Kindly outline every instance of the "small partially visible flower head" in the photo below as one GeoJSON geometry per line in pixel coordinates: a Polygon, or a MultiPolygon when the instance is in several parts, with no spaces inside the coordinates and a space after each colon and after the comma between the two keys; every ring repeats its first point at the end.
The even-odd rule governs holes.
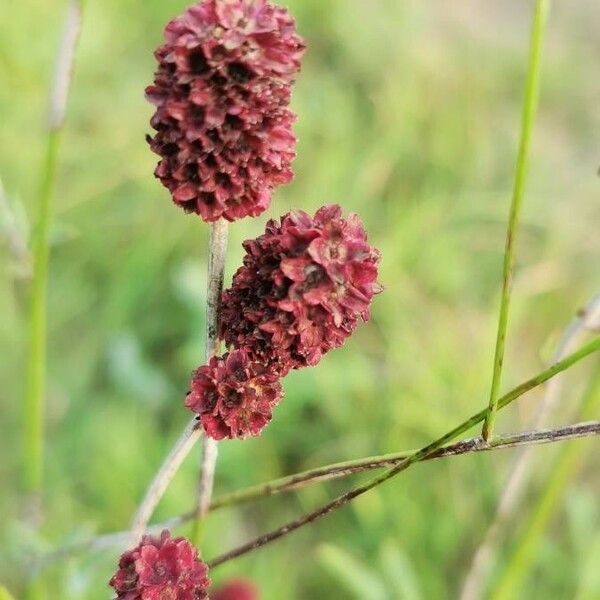
{"type": "Polygon", "coordinates": [[[291,86],[298,71],[305,44],[296,33],[294,21],[285,8],[272,5],[268,0],[203,0],[172,20],[165,28],[165,42],[155,53],[158,65],[153,84],[146,89],[147,99],[157,107],[150,123],[157,133],[149,139],[150,148],[162,158],[154,173],[170,191],[174,202],[186,211],[198,214],[208,223],[223,217],[231,221],[248,216],[257,216],[267,208],[274,188],[292,179],[291,162],[295,156],[296,140],[291,128],[296,116],[289,110],[291,86]]]}
{"type": "Polygon", "coordinates": [[[370,307],[373,296],[382,290],[377,280],[380,253],[369,244],[360,218],[355,213],[344,219],[338,204],[322,207],[313,218],[301,211],[294,211],[281,218],[280,222],[269,221],[264,235],[244,243],[245,251],[244,264],[234,276],[232,287],[223,293],[221,335],[229,347],[246,349],[255,360],[271,366],[282,376],[292,369],[316,364],[327,351],[341,345],[351,335],[360,319],[367,321],[370,317],[370,307]]]}
{"type": "Polygon", "coordinates": [[[247,352],[243,350],[235,350],[222,357],[212,357],[207,365],[199,367],[193,375],[190,391],[186,399],[186,406],[199,415],[200,420],[207,435],[216,440],[227,438],[245,438],[251,435],[258,435],[271,420],[273,407],[283,398],[283,390],[278,377],[273,371],[261,364],[251,360],[247,352]]]}
{"type": "Polygon", "coordinates": [[[109,582],[117,594],[114,600],[199,600],[208,599],[207,593],[210,582],[208,578],[208,567],[199,559],[197,549],[186,538],[172,538],[166,529],[160,537],[144,536],[140,544],[133,549],[125,552],[120,558],[118,570],[109,582]]]}
{"type": "Polygon", "coordinates": [[[243,579],[235,579],[224,584],[211,593],[211,600],[259,600],[259,593],[257,587],[250,581],[243,579]]]}

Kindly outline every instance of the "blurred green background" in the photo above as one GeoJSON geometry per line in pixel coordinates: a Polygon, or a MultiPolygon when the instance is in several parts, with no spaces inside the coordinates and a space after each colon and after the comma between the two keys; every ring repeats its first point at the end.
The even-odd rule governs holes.
{"type": "MultiPolygon", "coordinates": [[[[487,403],[496,326],[503,247],[517,141],[532,3],[518,1],[288,0],[309,48],[294,96],[299,143],[295,182],[279,190],[268,214],[232,225],[226,282],[241,261],[241,240],[259,234],[266,220],[294,207],[311,211],[330,201],[362,215],[373,243],[383,251],[381,279],[387,290],[375,300],[373,320],[315,368],[291,374],[284,383],[288,394],[260,439],[222,443],[216,482],[217,494],[325,463],[415,447],[435,438],[487,403]]],[[[142,95],[154,72],[153,49],[160,43],[163,24],[188,4],[180,0],[88,0],[63,141],[53,212],[49,313],[48,414],[43,528],[37,536],[20,523],[20,455],[26,347],[27,262],[18,248],[36,218],[35,192],[44,144],[43,115],[66,3],[58,0],[0,0],[0,176],[4,190],[0,260],[0,579],[19,599],[32,552],[126,526],[149,480],[189,417],[182,405],[191,370],[202,362],[207,225],[175,209],[152,173],[155,162],[143,139],[152,110],[142,95]]],[[[456,599],[473,555],[494,512],[499,493],[514,454],[508,451],[419,465],[323,521],[213,572],[215,582],[243,574],[258,583],[265,599],[456,599]]],[[[594,0],[554,3],[549,22],[540,112],[535,132],[509,332],[504,389],[539,371],[550,357],[564,327],[600,285],[599,110],[600,5],[594,0]]],[[[576,461],[514,588],[514,599],[600,598],[600,517],[597,443],[581,441],[576,461]]],[[[209,558],[324,502],[351,483],[342,480],[209,516],[203,553],[209,558]]],[[[117,550],[80,555],[44,571],[47,599],[107,599],[106,583],[114,568],[117,550]]],[[[502,538],[501,551],[487,590],[499,584],[545,491],[559,448],[537,448],[534,478],[523,505],[502,538]]],[[[198,453],[194,451],[160,505],[157,519],[188,510],[194,501],[198,453]]],[[[573,421],[594,362],[592,358],[569,374],[554,423],[573,421]]],[[[498,431],[526,428],[542,394],[536,391],[499,416],[498,431]]]]}

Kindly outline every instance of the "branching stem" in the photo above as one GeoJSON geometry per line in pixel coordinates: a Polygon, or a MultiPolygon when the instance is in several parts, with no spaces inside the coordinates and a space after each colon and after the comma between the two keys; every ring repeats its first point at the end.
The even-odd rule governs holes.
{"type": "MultiPolygon", "coordinates": [[[[230,494],[214,501],[211,506],[211,510],[234,505],[278,493],[299,489],[308,485],[350,475],[361,472],[396,465],[414,451],[406,451],[401,453],[370,457],[346,463],[338,463],[277,480],[283,482],[287,480],[290,484],[277,487],[271,482],[250,488],[239,493],[230,494]],[[305,477],[310,473],[318,472],[322,473],[317,477],[305,477]],[[342,469],[343,464],[353,465],[342,469]]],[[[554,429],[509,434],[496,438],[492,445],[484,443],[481,438],[471,438],[446,446],[423,459],[425,461],[454,456],[520,447],[527,447],[585,437],[600,435],[600,421],[576,424],[554,429]]],[[[128,541],[129,533],[123,531],[99,536],[93,539],[60,548],[43,558],[42,563],[48,564],[74,553],[90,550],[99,550],[124,544],[128,541]]],[[[173,529],[193,519],[196,511],[192,511],[151,526],[148,530],[154,534],[166,529],[173,529]]]]}
{"type": "MultiPolygon", "coordinates": [[[[547,438],[551,441],[576,437],[580,427],[588,427],[588,423],[555,430],[535,431],[506,436],[496,439],[492,445],[482,444],[479,438],[459,442],[450,446],[445,446],[448,442],[484,420],[486,409],[478,413],[428,447],[427,452],[413,450],[380,456],[375,456],[328,465],[254,486],[221,497],[212,502],[210,510],[231,506],[279,493],[300,488],[308,484],[350,475],[363,471],[392,466],[396,467],[401,466],[409,459],[419,454],[419,460],[428,460],[472,452],[478,452],[533,443],[541,443],[547,438]]],[[[563,360],[514,389],[502,398],[499,407],[503,408],[520,396],[547,381],[555,375],[565,370],[587,356],[600,349],[600,338],[597,338],[563,360]]],[[[44,564],[72,553],[89,549],[99,549],[122,544],[128,541],[130,532],[118,532],[104,535],[88,541],[79,543],[60,549],[43,559],[44,564]]],[[[195,510],[151,527],[152,532],[175,528],[195,518],[195,510]]]]}
{"type": "MultiPolygon", "coordinates": [[[[257,549],[319,519],[344,506],[356,498],[394,477],[414,464],[426,459],[465,432],[484,420],[488,409],[484,409],[438,439],[402,460],[397,465],[371,480],[350,490],[323,506],[294,520],[279,528],[233,550],[209,562],[209,566],[213,567],[257,549]]],[[[498,407],[502,409],[530,390],[542,384],[558,373],[564,371],[583,358],[600,349],[600,336],[584,346],[580,350],[524,383],[498,400],[498,407]]]]}

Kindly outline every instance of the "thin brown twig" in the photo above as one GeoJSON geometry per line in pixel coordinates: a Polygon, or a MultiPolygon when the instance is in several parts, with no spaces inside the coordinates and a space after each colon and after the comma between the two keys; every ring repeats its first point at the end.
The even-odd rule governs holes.
{"type": "MultiPolygon", "coordinates": [[[[310,484],[322,482],[363,472],[397,465],[415,451],[407,451],[398,453],[323,466],[312,470],[283,478],[277,481],[259,485],[216,499],[211,506],[212,510],[279,493],[300,489],[310,484]]],[[[504,449],[527,445],[537,445],[596,434],[595,430],[591,432],[587,430],[589,423],[580,423],[572,426],[543,431],[532,431],[511,434],[499,437],[492,446],[481,444],[481,438],[467,439],[447,446],[426,457],[424,461],[434,460],[446,457],[504,449]]],[[[129,539],[129,531],[123,531],[104,535],[82,542],[63,547],[48,555],[43,559],[44,563],[54,561],[74,553],[90,550],[95,551],[126,544],[129,539]]],[[[165,529],[172,529],[194,519],[195,511],[191,511],[152,526],[146,530],[151,533],[157,533],[165,529]]],[[[595,424],[600,427],[600,421],[595,424]]]]}
{"type": "MultiPolygon", "coordinates": [[[[323,517],[333,511],[343,507],[356,498],[396,476],[413,465],[424,460],[429,456],[442,448],[479,423],[485,420],[488,414],[488,408],[475,414],[437,439],[403,460],[399,464],[361,485],[354,488],[325,505],[310,513],[304,515],[276,530],[258,538],[239,548],[227,554],[227,558],[220,557],[214,560],[219,563],[249,552],[323,517]]],[[[521,384],[503,396],[498,401],[498,410],[502,409],[533,389],[538,387],[562,372],[570,368],[578,362],[600,350],[600,336],[584,345],[577,351],[521,384]]]]}
{"type": "MultiPolygon", "coordinates": [[[[512,448],[524,445],[543,444],[590,436],[600,435],[600,420],[572,425],[555,429],[520,433],[497,437],[490,443],[486,443],[480,438],[476,438],[465,440],[442,450],[431,452],[425,455],[423,460],[435,458],[441,456],[452,456],[476,452],[487,451],[504,448],[512,448]]],[[[411,461],[407,458],[394,468],[375,479],[351,490],[325,505],[243,545],[219,556],[207,563],[209,568],[213,568],[264,546],[326,515],[387,480],[419,460],[411,461]]]]}
{"type": "MultiPolygon", "coordinates": [[[[441,449],[477,424],[482,422],[487,414],[487,408],[475,414],[439,438],[418,451],[403,457],[395,467],[368,483],[350,492],[334,502],[336,508],[348,502],[354,498],[396,475],[413,464],[421,461],[441,449]]],[[[501,410],[523,395],[541,385],[585,358],[600,350],[600,337],[592,340],[567,357],[519,385],[499,399],[498,405],[501,410]]],[[[322,512],[320,516],[329,513],[331,509],[322,512]]]]}

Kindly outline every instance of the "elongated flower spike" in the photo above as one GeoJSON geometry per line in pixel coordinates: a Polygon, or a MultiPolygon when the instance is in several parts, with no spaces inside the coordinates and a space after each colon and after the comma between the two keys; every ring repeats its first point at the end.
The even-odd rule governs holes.
{"type": "Polygon", "coordinates": [[[230,221],[261,214],[269,206],[273,189],[291,180],[293,175],[290,166],[295,154],[296,139],[292,131],[295,115],[289,108],[291,90],[305,47],[303,40],[296,34],[294,21],[285,9],[264,0],[203,0],[172,20],[165,28],[165,43],[154,52],[158,65],[153,84],[146,89],[146,97],[157,109],[150,123],[157,133],[147,139],[151,148],[161,159],[154,173],[169,190],[175,203],[189,213],[195,213],[209,223],[222,217],[230,221]]]}
{"type": "Polygon", "coordinates": [[[380,253],[369,244],[360,218],[355,213],[344,219],[339,205],[321,207],[313,218],[302,211],[294,211],[281,218],[280,222],[270,220],[263,236],[244,242],[245,251],[244,264],[234,276],[231,288],[224,292],[222,302],[221,336],[229,347],[245,350],[251,358],[270,367],[283,377],[289,370],[317,364],[323,355],[331,349],[342,345],[355,329],[360,320],[367,321],[370,317],[370,306],[374,295],[383,290],[377,281],[380,253]]]}

